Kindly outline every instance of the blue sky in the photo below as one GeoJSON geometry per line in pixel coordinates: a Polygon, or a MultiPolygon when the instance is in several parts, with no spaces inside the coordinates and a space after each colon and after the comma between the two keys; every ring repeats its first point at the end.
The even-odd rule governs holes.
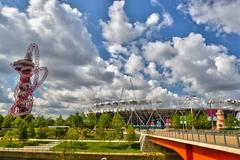
{"type": "MultiPolygon", "coordinates": [[[[0,81],[2,87],[0,97],[4,97],[12,101],[11,97],[14,86],[17,81],[17,74],[6,65],[14,60],[23,56],[28,44],[34,41],[39,45],[42,65],[49,66],[49,77],[42,87],[35,93],[37,106],[47,106],[43,110],[52,114],[59,114],[55,106],[61,106],[68,114],[79,108],[79,104],[88,104],[97,98],[108,100],[118,99],[122,88],[126,88],[126,98],[133,98],[133,92],[128,81],[131,77],[135,87],[134,91],[138,99],[170,99],[185,96],[191,93],[207,99],[211,97],[220,98],[237,98],[240,91],[238,67],[240,50],[240,29],[238,29],[240,22],[233,18],[240,16],[240,12],[236,9],[240,6],[240,0],[234,0],[230,2],[226,0],[214,1],[175,0],[171,1],[155,0],[145,0],[107,1],[91,0],[87,1],[81,0],[52,0],[48,1],[40,0],[35,1],[17,0],[0,0],[0,38],[0,43],[0,60],[2,69],[0,81]],[[13,38],[18,35],[20,39],[13,38]]],[[[0,102],[4,112],[6,112],[9,104],[0,102]]]]}
{"type": "MultiPolygon", "coordinates": [[[[207,42],[210,43],[220,44],[225,46],[229,49],[231,53],[238,54],[240,46],[237,44],[240,38],[234,34],[222,35],[217,35],[215,31],[207,31],[204,29],[205,25],[198,25],[190,19],[192,18],[187,15],[183,15],[183,13],[177,10],[177,6],[181,3],[186,3],[187,1],[176,0],[172,1],[158,1],[161,6],[157,5],[153,6],[149,0],[142,0],[140,4],[138,0],[133,0],[129,1],[126,1],[125,10],[129,17],[130,21],[134,21],[138,20],[143,22],[152,12],[160,12],[163,10],[168,11],[174,17],[174,22],[173,26],[166,29],[162,31],[158,32],[154,38],[157,39],[167,40],[174,36],[185,36],[192,32],[196,32],[200,33],[206,37],[207,37],[207,42]]],[[[107,14],[108,7],[112,4],[112,1],[105,1],[101,2],[97,0],[84,1],[68,0],[64,1],[60,1],[68,3],[71,7],[79,9],[87,18],[87,25],[90,32],[93,36],[94,43],[99,44],[99,49],[101,49],[101,45],[102,39],[99,29],[98,24],[98,19],[108,20],[109,18],[107,14]]],[[[2,5],[7,5],[12,7],[16,7],[20,10],[25,10],[28,5],[28,0],[1,0],[2,5]]]]}
{"type": "MultiPolygon", "coordinates": [[[[151,13],[155,12],[159,12],[166,11],[170,13],[174,20],[174,24],[172,26],[155,33],[151,40],[156,40],[160,39],[165,41],[170,39],[174,36],[187,36],[191,32],[201,33],[206,39],[206,43],[212,43],[226,46],[231,54],[239,55],[240,44],[238,46],[240,39],[239,35],[233,34],[228,34],[222,33],[219,35],[217,31],[211,30],[205,30],[206,25],[199,25],[191,19],[191,16],[185,14],[177,9],[179,4],[187,4],[188,1],[184,0],[162,1],[159,0],[159,5],[152,5],[150,0],[141,0],[140,4],[138,0],[130,0],[126,2],[124,8],[130,21],[133,22],[137,21],[144,22],[151,13]]],[[[101,34],[99,24],[99,19],[103,19],[104,21],[109,20],[108,13],[108,8],[112,3],[114,1],[105,1],[91,0],[87,1],[79,0],[81,1],[73,0],[64,0],[60,1],[69,4],[72,8],[76,8],[82,12],[87,19],[86,24],[89,31],[92,35],[92,39],[97,46],[100,51],[101,56],[104,58],[108,58],[108,54],[102,45],[103,40],[101,34]]],[[[1,4],[16,7],[20,10],[25,11],[28,6],[28,0],[1,0],[1,4]]]]}

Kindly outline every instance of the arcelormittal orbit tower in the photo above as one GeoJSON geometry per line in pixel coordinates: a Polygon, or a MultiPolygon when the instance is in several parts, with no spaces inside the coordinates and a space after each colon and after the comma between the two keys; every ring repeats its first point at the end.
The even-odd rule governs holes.
{"type": "Polygon", "coordinates": [[[31,43],[28,48],[27,52],[24,59],[21,59],[16,61],[11,64],[14,69],[19,73],[20,77],[19,81],[16,86],[14,92],[15,103],[12,106],[9,112],[9,113],[15,117],[22,116],[24,116],[31,113],[33,104],[33,93],[43,82],[46,78],[48,73],[48,69],[45,67],[39,67],[39,50],[37,44],[33,43],[31,43]]]}

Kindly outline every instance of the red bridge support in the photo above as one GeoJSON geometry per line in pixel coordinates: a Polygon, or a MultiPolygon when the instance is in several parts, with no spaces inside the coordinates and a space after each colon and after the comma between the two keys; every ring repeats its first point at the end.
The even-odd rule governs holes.
{"type": "Polygon", "coordinates": [[[222,151],[211,149],[194,145],[182,143],[164,139],[153,137],[148,137],[149,141],[156,144],[169,148],[175,151],[185,160],[240,160],[240,155],[222,151]]]}

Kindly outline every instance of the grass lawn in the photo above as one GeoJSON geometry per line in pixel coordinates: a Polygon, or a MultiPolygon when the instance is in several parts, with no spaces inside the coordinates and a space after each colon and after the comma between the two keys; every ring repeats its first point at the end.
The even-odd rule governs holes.
{"type": "Polygon", "coordinates": [[[118,153],[141,153],[140,148],[140,144],[135,142],[110,142],[112,143],[105,141],[107,142],[63,142],[53,148],[52,150],[58,151],[62,151],[65,147],[65,150],[69,151],[88,152],[99,152],[118,153]]]}
{"type": "Polygon", "coordinates": [[[5,147],[20,148],[26,146],[38,146],[40,144],[45,144],[50,143],[45,141],[44,142],[42,141],[26,141],[22,142],[18,140],[12,140],[12,142],[10,143],[6,141],[2,140],[0,142],[0,147],[5,147]]]}

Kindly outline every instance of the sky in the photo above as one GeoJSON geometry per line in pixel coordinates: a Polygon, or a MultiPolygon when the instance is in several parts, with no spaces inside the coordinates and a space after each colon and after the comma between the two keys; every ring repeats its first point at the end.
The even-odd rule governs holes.
{"type": "Polygon", "coordinates": [[[9,66],[12,61],[23,58],[30,43],[34,42],[38,44],[40,52],[40,66],[48,66],[49,74],[44,84],[34,94],[34,104],[33,113],[51,116],[61,115],[67,115],[85,110],[91,104],[98,101],[112,101],[120,99],[122,87],[125,89],[122,98],[123,100],[138,99],[158,100],[163,99],[174,99],[192,95],[205,99],[216,98],[220,99],[231,98],[239,98],[240,90],[239,60],[240,24],[240,0],[201,0],[197,1],[193,0],[124,0],[115,1],[83,0],[0,0],[0,114],[6,114],[14,101],[13,92],[20,76],[9,66]]]}

